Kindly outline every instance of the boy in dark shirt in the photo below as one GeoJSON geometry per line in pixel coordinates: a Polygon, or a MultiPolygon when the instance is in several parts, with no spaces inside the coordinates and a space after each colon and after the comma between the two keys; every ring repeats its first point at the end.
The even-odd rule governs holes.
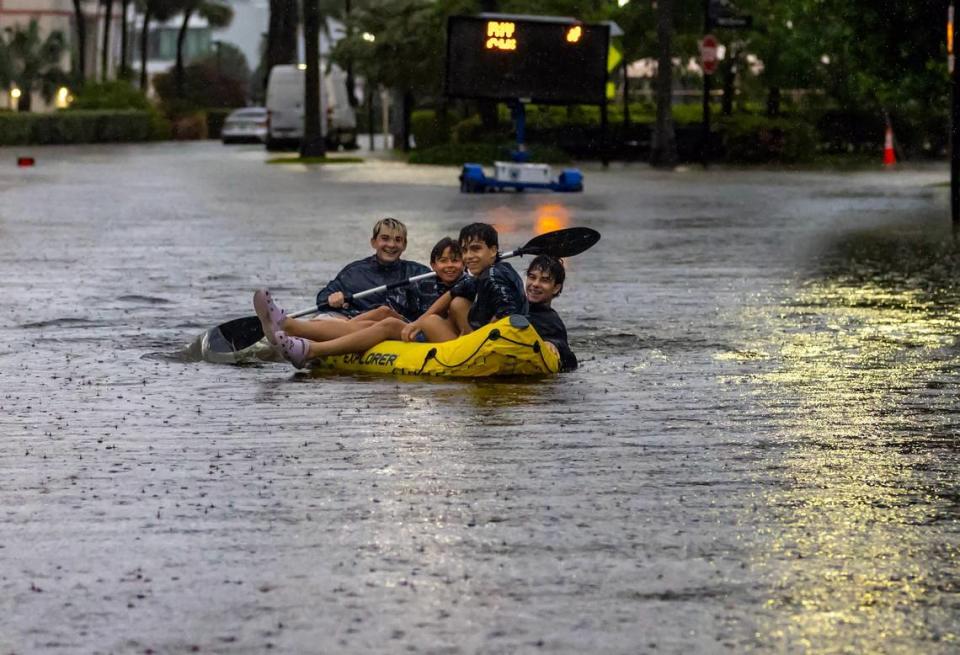
{"type": "Polygon", "coordinates": [[[432,285],[410,285],[352,300],[347,306],[344,293],[355,293],[430,272],[430,268],[418,263],[400,259],[407,245],[407,229],[403,223],[393,218],[384,218],[375,223],[370,244],[375,251],[374,255],[348,264],[317,295],[318,306],[327,303],[345,319],[355,319],[362,322],[291,319],[275,304],[267,290],[258,290],[254,296],[254,307],[270,344],[276,345],[274,333],[279,328],[287,333],[312,339],[331,339],[363,328],[387,317],[401,317],[406,320],[412,320],[421,315],[439,295],[432,285]]]}
{"type": "MultiPolygon", "coordinates": [[[[309,360],[319,356],[362,352],[385,340],[400,339],[401,331],[408,324],[403,317],[383,307],[362,314],[348,321],[314,321],[312,325],[323,324],[323,328],[313,327],[313,337],[303,338],[286,331],[286,325],[294,325],[291,319],[285,319],[282,330],[280,323],[270,317],[282,316],[282,311],[269,300],[271,308],[265,308],[261,321],[268,339],[272,336],[277,342],[283,355],[298,368],[304,367],[309,360]]],[[[464,277],[462,259],[458,243],[446,236],[436,244],[431,252],[431,267],[437,275],[435,279],[421,281],[420,297],[427,301],[434,300],[443,295],[464,277]]]]}
{"type": "Polygon", "coordinates": [[[289,336],[282,331],[276,333],[281,352],[287,360],[301,369],[313,357],[363,351],[384,340],[400,338],[406,341],[420,340],[420,334],[428,342],[449,341],[510,314],[527,314],[528,308],[523,282],[509,263],[498,261],[498,234],[492,226],[484,223],[474,223],[462,229],[458,238],[464,264],[472,276],[463,278],[437,300],[422,317],[408,324],[397,318],[387,318],[363,330],[329,341],[318,342],[289,336]]]}
{"type": "Polygon", "coordinates": [[[562,372],[575,370],[578,366],[577,358],[568,345],[566,328],[556,311],[551,308],[552,300],[561,294],[565,278],[565,270],[561,261],[546,255],[539,255],[530,263],[526,274],[525,291],[529,306],[529,320],[541,338],[556,350],[560,358],[562,372]]]}
{"type": "Polygon", "coordinates": [[[457,241],[449,237],[443,237],[434,245],[430,255],[430,266],[438,274],[435,278],[419,282],[419,297],[423,304],[418,316],[424,314],[437,299],[456,285],[465,275],[461,249],[457,241]]]}
{"type": "Polygon", "coordinates": [[[419,308],[421,304],[417,286],[403,287],[367,297],[352,300],[348,306],[345,301],[345,294],[358,292],[430,272],[429,268],[419,263],[400,259],[407,246],[407,229],[403,223],[393,218],[383,218],[375,224],[370,244],[375,251],[374,255],[348,264],[317,295],[317,305],[327,304],[350,318],[382,305],[387,305],[408,320],[412,320],[420,314],[419,308]]]}
{"type": "Polygon", "coordinates": [[[421,331],[428,342],[439,342],[448,341],[469,333],[491,322],[512,314],[528,314],[528,305],[522,280],[510,264],[498,260],[498,234],[493,226],[483,223],[474,223],[461,229],[459,238],[464,264],[471,276],[462,280],[436,301],[424,315],[403,328],[401,336],[404,341],[415,340],[421,331]]]}

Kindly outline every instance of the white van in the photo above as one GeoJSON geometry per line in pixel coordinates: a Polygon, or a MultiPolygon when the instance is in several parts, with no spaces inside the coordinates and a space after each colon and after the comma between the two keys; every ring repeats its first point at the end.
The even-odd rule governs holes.
{"type": "MultiPolygon", "coordinates": [[[[268,126],[266,144],[267,150],[297,149],[303,136],[305,69],[297,65],[281,65],[272,67],[267,85],[266,104],[268,115],[268,126]]],[[[321,127],[328,149],[336,149],[341,146],[348,148],[356,148],[356,112],[349,104],[346,85],[346,73],[334,65],[324,77],[320,95],[321,111],[321,127]]]]}

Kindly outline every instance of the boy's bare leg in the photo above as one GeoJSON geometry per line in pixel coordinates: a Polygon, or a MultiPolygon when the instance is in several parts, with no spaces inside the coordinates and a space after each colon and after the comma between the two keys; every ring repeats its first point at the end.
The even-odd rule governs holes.
{"type": "Polygon", "coordinates": [[[421,319],[420,326],[427,340],[432,343],[438,343],[452,340],[457,338],[459,334],[456,327],[450,320],[435,314],[421,319]]]}
{"type": "Polygon", "coordinates": [[[463,297],[453,298],[448,312],[449,320],[456,330],[458,336],[471,333],[473,329],[468,320],[468,315],[473,303],[469,300],[463,297]]]}
{"type": "Polygon", "coordinates": [[[328,341],[361,330],[374,324],[375,322],[366,320],[310,320],[294,319],[288,317],[280,325],[281,329],[289,335],[302,337],[314,341],[328,341]]]}
{"type": "Polygon", "coordinates": [[[320,342],[311,341],[309,347],[309,357],[313,358],[318,356],[346,354],[365,351],[383,341],[393,339],[400,339],[402,329],[407,323],[401,319],[388,318],[377,323],[369,325],[363,329],[341,336],[332,340],[320,342]]]}
{"type": "Polygon", "coordinates": [[[387,318],[395,318],[402,319],[403,317],[390,307],[386,305],[382,305],[373,309],[369,310],[354,317],[348,320],[353,322],[358,321],[367,321],[378,322],[387,318]]]}

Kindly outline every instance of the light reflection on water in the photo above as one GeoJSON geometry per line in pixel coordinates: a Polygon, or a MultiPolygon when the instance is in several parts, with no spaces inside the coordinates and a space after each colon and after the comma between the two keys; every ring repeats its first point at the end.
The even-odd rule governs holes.
{"type": "Polygon", "coordinates": [[[755,564],[773,580],[757,637],[762,644],[790,644],[790,650],[809,652],[869,652],[912,651],[919,642],[938,652],[957,648],[959,619],[950,609],[959,590],[956,481],[942,474],[954,467],[958,452],[954,416],[960,355],[955,343],[960,293],[957,287],[960,258],[953,244],[925,236],[863,232],[835,244],[817,275],[802,284],[793,301],[759,311],[746,320],[762,325],[758,342],[743,345],[744,358],[769,359],[774,363],[753,378],[760,399],[780,421],[784,449],[770,455],[778,480],[764,485],[756,500],[765,518],[757,527],[759,537],[755,564]]]}

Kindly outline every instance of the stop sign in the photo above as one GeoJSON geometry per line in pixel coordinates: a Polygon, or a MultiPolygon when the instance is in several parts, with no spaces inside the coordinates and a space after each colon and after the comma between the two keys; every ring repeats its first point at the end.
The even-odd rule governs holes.
{"type": "Polygon", "coordinates": [[[711,75],[716,72],[718,61],[718,42],[715,36],[711,35],[705,35],[700,44],[701,63],[703,71],[705,75],[711,75]]]}

